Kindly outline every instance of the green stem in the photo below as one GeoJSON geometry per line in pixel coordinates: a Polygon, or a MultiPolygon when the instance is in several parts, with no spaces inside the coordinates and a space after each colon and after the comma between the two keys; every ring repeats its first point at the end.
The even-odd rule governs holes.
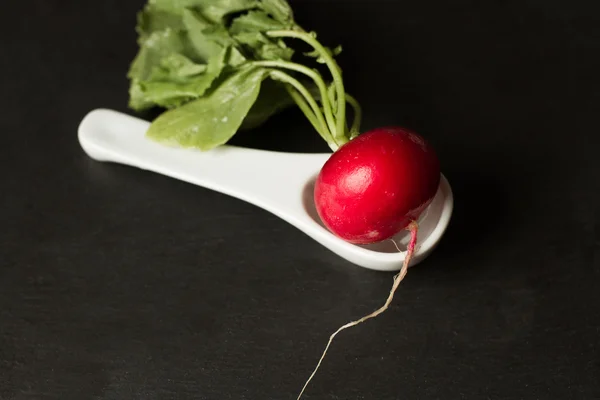
{"type": "Polygon", "coordinates": [[[330,101],[333,104],[331,105],[335,104],[336,100],[336,90],[334,85],[330,85],[328,89],[328,93],[330,101]]]}
{"type": "Polygon", "coordinates": [[[333,136],[336,136],[336,122],[333,115],[327,92],[327,86],[319,73],[305,66],[296,63],[284,61],[255,61],[252,65],[268,67],[278,67],[296,71],[306,75],[315,82],[319,90],[325,116],[329,129],[333,136]]]}
{"type": "Polygon", "coordinates": [[[309,105],[301,94],[290,84],[286,83],[283,85],[298,106],[307,118],[316,131],[324,138],[327,136],[321,130],[318,120],[316,116],[309,105]]]}
{"type": "Polygon", "coordinates": [[[348,103],[352,106],[354,113],[354,117],[352,125],[350,131],[350,139],[356,138],[360,132],[360,127],[362,119],[362,110],[360,105],[356,99],[350,95],[346,93],[346,99],[348,103]]]}
{"type": "MultiPolygon", "coordinates": [[[[338,147],[328,128],[322,113],[318,105],[313,97],[303,85],[297,80],[288,74],[278,70],[271,70],[270,75],[273,79],[284,82],[291,85],[303,96],[310,106],[321,128],[318,131],[326,142],[327,142],[332,150],[336,151],[338,147]]],[[[306,115],[310,122],[312,116],[306,115]]]]}
{"type": "Polygon", "coordinates": [[[318,41],[308,34],[304,32],[285,30],[268,31],[266,34],[272,37],[281,37],[296,38],[304,41],[315,49],[322,57],[329,69],[336,87],[337,95],[337,103],[338,107],[336,120],[337,124],[337,128],[335,132],[336,142],[339,139],[344,142],[348,141],[345,130],[345,111],[346,99],[341,70],[334,59],[318,41]]]}

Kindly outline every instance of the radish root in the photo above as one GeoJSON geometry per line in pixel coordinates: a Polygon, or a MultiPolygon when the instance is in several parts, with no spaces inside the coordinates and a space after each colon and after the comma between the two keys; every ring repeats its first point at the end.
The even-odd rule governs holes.
{"type": "Polygon", "coordinates": [[[369,319],[376,317],[387,310],[393,299],[395,293],[401,281],[403,280],[407,273],[408,267],[414,252],[417,240],[417,236],[418,226],[416,222],[411,222],[407,228],[410,232],[411,236],[407,249],[406,256],[400,271],[394,276],[393,285],[388,297],[383,306],[370,314],[359,319],[348,323],[342,326],[331,335],[322,355],[317,364],[314,370],[306,382],[296,400],[300,400],[307,387],[319,368],[333,340],[337,334],[346,329],[357,325],[364,322],[369,319]]]}

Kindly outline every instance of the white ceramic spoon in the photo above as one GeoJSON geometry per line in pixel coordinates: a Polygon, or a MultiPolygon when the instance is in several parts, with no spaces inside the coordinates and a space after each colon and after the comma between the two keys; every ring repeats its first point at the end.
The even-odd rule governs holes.
{"type": "MultiPolygon", "coordinates": [[[[313,202],[313,181],[330,154],[303,154],[266,151],[225,145],[206,152],[165,146],[146,138],[145,134],[149,126],[149,122],[111,110],[97,109],[85,116],[79,127],[78,134],[79,142],[86,153],[95,160],[119,163],[158,173],[232,196],[262,208],[283,219],[332,251],[352,263],[370,269],[384,271],[398,271],[405,257],[405,252],[400,252],[390,240],[374,245],[360,246],[351,244],[336,237],[321,224],[313,202]]],[[[453,196],[447,180],[443,176],[440,187],[434,200],[421,218],[417,247],[410,265],[415,265],[429,255],[441,238],[449,222],[453,208],[453,196]]],[[[403,232],[394,238],[402,250],[407,245],[408,233],[403,232]]]]}

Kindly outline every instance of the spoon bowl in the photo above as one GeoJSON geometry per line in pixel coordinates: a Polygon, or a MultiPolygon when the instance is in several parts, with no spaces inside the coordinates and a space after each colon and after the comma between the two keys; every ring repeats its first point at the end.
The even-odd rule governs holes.
{"type": "MultiPolygon", "coordinates": [[[[145,135],[150,122],[108,109],[96,109],[87,114],[80,123],[78,131],[79,144],[92,159],[99,161],[117,163],[157,173],[229,195],[264,209],[288,222],[336,254],[356,265],[373,270],[386,271],[396,271],[400,269],[405,257],[405,250],[409,237],[408,232],[402,232],[393,238],[401,252],[391,240],[371,245],[354,245],[335,236],[323,225],[317,213],[313,199],[314,182],[321,168],[331,154],[287,153],[252,149],[226,145],[204,152],[198,150],[167,146],[150,140],[145,135]]],[[[453,209],[453,196],[448,181],[442,176],[438,191],[433,201],[420,218],[417,246],[410,265],[415,265],[427,257],[439,242],[449,223],[453,209]]]]}

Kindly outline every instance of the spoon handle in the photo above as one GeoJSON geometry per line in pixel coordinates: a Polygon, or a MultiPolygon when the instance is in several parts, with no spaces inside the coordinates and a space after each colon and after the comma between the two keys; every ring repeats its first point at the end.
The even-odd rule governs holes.
{"type": "Polygon", "coordinates": [[[80,124],[78,132],[79,142],[86,153],[95,160],[123,164],[154,172],[226,194],[258,206],[292,223],[298,218],[306,215],[303,206],[302,191],[312,177],[316,175],[329,155],[325,154],[302,154],[277,152],[251,149],[225,145],[204,152],[196,150],[165,146],[148,139],[145,134],[149,126],[149,122],[108,109],[98,109],[87,114],[80,124]]]}

